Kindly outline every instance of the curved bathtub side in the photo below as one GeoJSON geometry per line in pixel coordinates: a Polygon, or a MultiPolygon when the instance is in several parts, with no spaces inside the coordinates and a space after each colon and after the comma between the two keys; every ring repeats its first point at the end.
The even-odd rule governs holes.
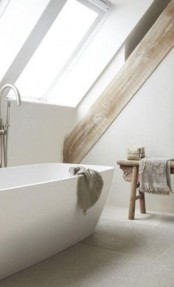
{"type": "Polygon", "coordinates": [[[113,169],[101,172],[104,182],[104,184],[101,196],[97,203],[89,209],[85,217],[77,205],[77,196],[76,192],[77,186],[77,177],[73,177],[67,180],[56,181],[13,189],[0,192],[0,254],[0,279],[6,277],[53,255],[62,250],[76,243],[92,234],[102,212],[109,191],[113,173],[113,169]]]}

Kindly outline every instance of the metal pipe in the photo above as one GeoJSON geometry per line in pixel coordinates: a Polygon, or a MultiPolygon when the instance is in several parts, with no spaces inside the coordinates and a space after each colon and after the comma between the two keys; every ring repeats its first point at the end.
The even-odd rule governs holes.
{"type": "Polygon", "coordinates": [[[21,105],[21,99],[20,94],[18,90],[14,85],[10,84],[5,84],[5,85],[1,87],[0,92],[0,140],[1,144],[0,153],[0,167],[2,167],[3,166],[3,162],[4,160],[4,165],[6,168],[7,166],[7,159],[8,141],[8,129],[10,125],[10,101],[8,97],[7,98],[7,106],[6,121],[5,126],[2,119],[1,110],[1,99],[2,101],[3,92],[7,89],[11,89],[14,91],[16,98],[17,104],[18,106],[21,105]]]}
{"type": "MultiPolygon", "coordinates": [[[[12,89],[14,92],[16,96],[17,104],[18,106],[21,105],[21,99],[20,94],[18,90],[14,85],[10,84],[6,84],[2,86],[0,90],[0,102],[4,91],[7,89],[12,89]]],[[[0,107],[0,115],[1,113],[1,106],[0,107]]],[[[1,105],[1,102],[0,104],[1,105]]]]}

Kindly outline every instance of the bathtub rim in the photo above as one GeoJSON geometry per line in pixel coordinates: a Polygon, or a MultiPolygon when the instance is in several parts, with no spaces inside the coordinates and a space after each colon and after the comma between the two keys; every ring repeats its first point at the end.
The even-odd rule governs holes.
{"type": "MultiPolygon", "coordinates": [[[[0,172],[1,174],[1,170],[11,170],[15,169],[28,168],[26,167],[32,168],[33,166],[37,167],[45,165],[53,165],[74,167],[83,166],[83,167],[93,169],[97,171],[101,174],[107,171],[112,170],[114,171],[115,167],[113,166],[102,165],[92,164],[83,164],[67,163],[55,162],[52,162],[48,163],[42,163],[30,164],[13,166],[5,167],[0,168],[0,172]],[[95,167],[100,167],[103,169],[98,171],[95,167]]],[[[65,181],[66,181],[69,179],[75,179],[83,175],[70,175],[69,173],[69,176],[58,178],[56,179],[44,180],[28,184],[24,184],[18,185],[12,187],[0,188],[0,192],[13,190],[20,189],[30,186],[36,186],[44,184],[52,183],[60,181],[60,182],[65,181]]]]}

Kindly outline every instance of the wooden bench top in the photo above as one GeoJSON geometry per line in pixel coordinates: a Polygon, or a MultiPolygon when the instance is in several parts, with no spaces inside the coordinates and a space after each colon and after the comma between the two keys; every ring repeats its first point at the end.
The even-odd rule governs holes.
{"type": "MultiPolygon", "coordinates": [[[[137,160],[118,160],[117,163],[118,165],[123,166],[131,167],[136,166],[138,167],[139,165],[139,161],[137,160]]],[[[174,171],[174,160],[171,160],[170,164],[171,166],[171,172],[173,175],[174,171]]]]}

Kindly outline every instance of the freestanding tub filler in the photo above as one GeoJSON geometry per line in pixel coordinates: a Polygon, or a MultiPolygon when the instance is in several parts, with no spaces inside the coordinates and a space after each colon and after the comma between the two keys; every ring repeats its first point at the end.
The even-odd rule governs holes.
{"type": "Polygon", "coordinates": [[[102,166],[87,166],[83,165],[84,167],[94,169],[100,173],[103,179],[104,184],[100,198],[87,212],[86,217],[77,204],[77,184],[78,176],[70,176],[69,171],[70,166],[78,166],[74,164],[47,163],[49,164],[41,164],[2,168],[0,170],[0,266],[0,279],[10,275],[53,255],[62,250],[76,243],[92,234],[99,219],[107,198],[113,174],[114,168],[102,166]]]}

